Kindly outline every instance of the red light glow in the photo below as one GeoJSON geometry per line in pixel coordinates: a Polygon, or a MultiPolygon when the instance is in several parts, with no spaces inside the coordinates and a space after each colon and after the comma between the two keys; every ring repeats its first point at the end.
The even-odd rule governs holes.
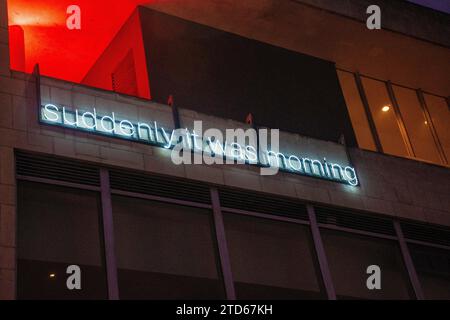
{"type": "Polygon", "coordinates": [[[11,69],[31,73],[37,62],[43,75],[79,83],[83,78],[138,5],[151,2],[146,0],[34,0],[8,0],[8,7],[10,34],[11,69]],[[78,5],[81,9],[81,30],[70,30],[65,26],[68,16],[66,12],[68,5],[78,5]]]}

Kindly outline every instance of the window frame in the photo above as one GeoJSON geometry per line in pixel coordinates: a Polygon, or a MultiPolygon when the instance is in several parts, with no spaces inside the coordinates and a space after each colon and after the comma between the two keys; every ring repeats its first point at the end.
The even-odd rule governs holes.
{"type": "Polygon", "coordinates": [[[104,248],[107,276],[108,300],[119,300],[116,256],[115,251],[111,195],[131,196],[131,197],[205,209],[210,209],[214,223],[214,232],[219,260],[219,274],[223,283],[227,300],[235,300],[236,296],[225,230],[223,220],[223,213],[229,213],[243,215],[277,221],[309,226],[311,233],[316,255],[315,262],[319,267],[318,274],[325,288],[326,294],[329,300],[336,300],[336,294],[320,232],[321,228],[340,231],[348,233],[396,241],[400,249],[410,283],[414,291],[416,298],[420,300],[425,299],[407,244],[411,243],[448,250],[450,250],[450,246],[441,245],[405,238],[399,220],[391,217],[395,232],[393,236],[338,226],[330,224],[318,223],[316,217],[315,204],[305,201],[309,220],[296,219],[251,211],[224,207],[221,206],[219,193],[216,186],[208,185],[211,196],[211,203],[208,204],[169,198],[114,189],[110,188],[109,168],[99,166],[100,186],[94,186],[23,175],[16,175],[17,180],[34,182],[100,192],[101,199],[104,248]]]}

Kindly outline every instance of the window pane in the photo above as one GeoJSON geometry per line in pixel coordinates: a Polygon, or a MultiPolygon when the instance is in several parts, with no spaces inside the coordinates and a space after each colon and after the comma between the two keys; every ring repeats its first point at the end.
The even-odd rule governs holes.
{"type": "Polygon", "coordinates": [[[353,73],[337,71],[341,86],[345,99],[348,110],[356,136],[359,148],[375,151],[376,149],[368,121],[365,112],[355,81],[353,73]]]}
{"type": "Polygon", "coordinates": [[[206,210],[139,199],[113,196],[113,208],[115,240],[118,268],[119,291],[121,299],[213,299],[224,298],[224,291],[219,275],[213,236],[212,213],[206,210]]]}
{"type": "Polygon", "coordinates": [[[322,238],[334,284],[336,293],[340,299],[408,299],[412,297],[406,271],[404,267],[400,250],[395,242],[383,239],[361,236],[354,234],[325,229],[321,229],[322,238]],[[381,271],[381,290],[369,290],[366,285],[367,278],[371,275],[366,273],[367,267],[371,265],[376,265],[380,267],[381,271]]]}
{"type": "Polygon", "coordinates": [[[99,227],[101,206],[98,194],[94,192],[36,183],[24,182],[19,182],[18,187],[18,295],[19,299],[102,299],[107,298],[106,281],[106,275],[103,262],[103,250],[99,227]],[[78,265],[81,269],[81,290],[69,290],[66,286],[67,275],[66,270],[69,265],[78,265]]]}
{"type": "Polygon", "coordinates": [[[441,163],[438,151],[430,130],[430,127],[425,117],[416,93],[414,90],[409,89],[396,86],[393,86],[394,91],[404,123],[414,151],[417,158],[426,160],[437,163],[441,163]]]}
{"type": "Polygon", "coordinates": [[[409,246],[411,255],[425,296],[428,299],[443,299],[450,300],[450,250],[446,250],[429,247],[409,244],[409,246]]]}
{"type": "Polygon", "coordinates": [[[384,152],[390,154],[400,156],[409,156],[396,120],[396,117],[384,82],[374,80],[362,77],[362,81],[372,115],[384,152]]]}
{"type": "Polygon", "coordinates": [[[450,161],[450,130],[449,126],[450,120],[450,113],[448,105],[444,98],[435,96],[433,95],[425,94],[425,100],[432,119],[433,124],[436,130],[441,143],[445,153],[448,161],[450,161]]]}
{"type": "Polygon", "coordinates": [[[319,270],[315,263],[315,258],[312,241],[307,227],[299,225],[224,213],[224,219],[225,227],[237,297],[241,299],[313,299],[324,298],[320,288],[318,277],[319,270]]]}

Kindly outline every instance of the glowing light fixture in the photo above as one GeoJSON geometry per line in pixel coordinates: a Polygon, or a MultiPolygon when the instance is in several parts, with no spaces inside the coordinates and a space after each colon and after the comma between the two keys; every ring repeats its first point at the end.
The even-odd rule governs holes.
{"type": "Polygon", "coordinates": [[[49,276],[49,278],[55,278],[56,276],[56,274],[54,273],[50,273],[49,276]]]}
{"type": "Polygon", "coordinates": [[[384,112],[388,112],[390,110],[390,106],[386,105],[387,106],[382,107],[382,111],[384,112]]]}

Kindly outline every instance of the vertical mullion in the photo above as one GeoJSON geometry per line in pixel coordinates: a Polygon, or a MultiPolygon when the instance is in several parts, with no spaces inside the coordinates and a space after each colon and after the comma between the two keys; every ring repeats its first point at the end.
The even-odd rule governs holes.
{"type": "Polygon", "coordinates": [[[213,210],[214,223],[215,229],[215,233],[218,246],[220,261],[222,273],[226,294],[226,298],[229,300],[235,300],[236,298],[234,283],[232,275],[231,267],[228,249],[225,234],[223,219],[218,191],[216,188],[212,187],[210,189],[211,199],[213,210]]]}
{"type": "Polygon", "coordinates": [[[372,115],[366,94],[365,93],[359,73],[355,73],[354,75],[355,81],[364,109],[366,117],[368,121],[371,133],[374,140],[375,146],[378,152],[384,152],[383,149],[380,138],[377,131],[374,119],[373,119],[372,115]]]}
{"type": "Polygon", "coordinates": [[[109,174],[109,170],[102,168],[100,170],[101,192],[101,198],[104,242],[106,261],[107,282],[108,290],[108,298],[111,300],[119,300],[119,295],[116,260],[115,251],[114,238],[113,221],[109,174]]]}
{"type": "Polygon", "coordinates": [[[416,91],[420,104],[423,114],[426,120],[436,146],[441,160],[443,164],[448,164],[448,160],[447,159],[438,135],[433,123],[432,118],[429,112],[424,96],[423,91],[420,89],[416,90],[416,91]]]}
{"type": "Polygon", "coordinates": [[[399,243],[402,255],[409,277],[412,286],[417,299],[422,301],[424,298],[422,288],[419,280],[410,254],[409,249],[406,242],[399,222],[397,221],[393,221],[394,226],[399,243]]]}
{"type": "Polygon", "coordinates": [[[310,225],[312,235],[315,248],[323,281],[326,290],[327,296],[329,300],[336,300],[336,295],[335,290],[330,271],[324,248],[316,218],[314,207],[311,205],[307,205],[307,209],[310,225]]]}
{"type": "Polygon", "coordinates": [[[400,131],[405,145],[407,149],[408,154],[412,157],[416,157],[411,141],[409,136],[402,116],[400,110],[399,106],[392,87],[392,83],[388,80],[385,84],[393,107],[397,122],[400,131]]]}

